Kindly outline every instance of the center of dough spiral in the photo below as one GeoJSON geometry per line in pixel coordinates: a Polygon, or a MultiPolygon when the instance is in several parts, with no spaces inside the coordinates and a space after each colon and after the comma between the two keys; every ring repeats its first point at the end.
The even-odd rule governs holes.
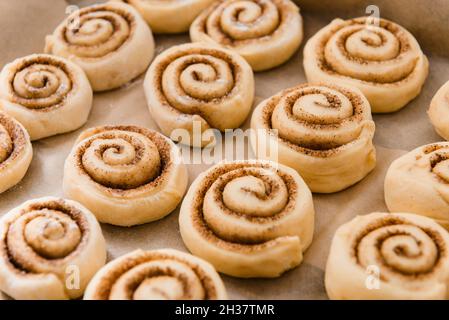
{"type": "Polygon", "coordinates": [[[391,23],[386,21],[381,20],[378,26],[367,24],[366,19],[355,19],[347,23],[330,36],[324,47],[324,54],[325,62],[338,74],[361,80],[383,83],[389,83],[399,81],[407,76],[412,72],[419,57],[419,53],[412,50],[407,36],[391,23]]]}
{"type": "Polygon", "coordinates": [[[252,223],[250,219],[265,218],[269,218],[274,216],[284,210],[289,200],[289,192],[285,183],[282,178],[273,171],[261,168],[234,169],[222,175],[214,182],[206,193],[203,206],[203,212],[204,218],[210,228],[221,238],[230,241],[235,241],[245,243],[255,243],[268,240],[258,227],[257,222],[252,223]],[[247,217],[246,221],[242,222],[241,217],[247,217]]]}
{"type": "Polygon", "coordinates": [[[380,270],[380,274],[388,280],[397,280],[401,277],[406,276],[413,276],[432,272],[438,261],[440,248],[430,232],[414,225],[400,223],[396,224],[382,226],[368,232],[361,238],[356,248],[358,262],[365,268],[371,265],[379,266],[380,270]]]}
{"type": "Polygon", "coordinates": [[[66,256],[76,248],[81,239],[81,232],[76,222],[71,219],[67,216],[56,211],[52,211],[47,214],[40,215],[29,221],[25,227],[25,238],[28,243],[38,254],[47,258],[62,258],[66,256]]]}
{"type": "Polygon", "coordinates": [[[133,26],[133,19],[131,15],[121,10],[105,6],[85,8],[78,12],[63,30],[63,36],[68,45],[68,50],[73,54],[79,57],[92,58],[97,58],[102,57],[116,50],[124,44],[130,36],[133,26]]]}
{"type": "Polygon", "coordinates": [[[217,38],[220,36],[214,34],[214,27],[218,21],[224,33],[230,38],[234,40],[244,40],[258,38],[269,35],[275,31],[280,22],[280,17],[277,6],[272,1],[264,0],[248,1],[243,0],[222,4],[219,10],[214,11],[211,15],[208,21],[208,29],[212,38],[217,38]]]}
{"type": "Polygon", "coordinates": [[[29,61],[20,69],[16,72],[12,80],[12,91],[15,102],[28,108],[35,109],[47,108],[62,103],[67,95],[72,89],[73,84],[69,73],[64,65],[60,62],[47,58],[37,58],[37,59],[29,61]]]}
{"type": "Polygon", "coordinates": [[[100,135],[94,137],[82,156],[82,163],[84,168],[93,180],[105,186],[113,188],[126,189],[136,188],[150,182],[159,175],[161,168],[161,159],[156,145],[147,137],[141,134],[132,132],[118,132],[100,135]]]}
{"type": "Polygon", "coordinates": [[[348,143],[356,139],[360,134],[364,117],[364,112],[360,98],[348,92],[342,92],[326,87],[305,87],[294,90],[286,94],[275,107],[271,119],[271,125],[273,129],[277,129],[280,137],[290,142],[303,147],[321,150],[334,148],[348,143]]]}
{"type": "Polygon", "coordinates": [[[36,273],[53,273],[63,278],[65,270],[63,260],[75,253],[81,243],[87,232],[83,226],[83,221],[79,221],[76,217],[76,211],[71,211],[76,209],[69,207],[63,208],[50,204],[48,207],[42,206],[24,212],[9,224],[6,240],[9,254],[14,264],[27,272],[36,273]]]}
{"type": "Polygon", "coordinates": [[[165,96],[172,106],[184,113],[202,113],[198,109],[200,104],[217,99],[223,98],[234,88],[234,76],[231,67],[227,61],[209,54],[197,54],[193,54],[180,57],[172,61],[163,72],[162,81],[162,86],[165,96]]]}

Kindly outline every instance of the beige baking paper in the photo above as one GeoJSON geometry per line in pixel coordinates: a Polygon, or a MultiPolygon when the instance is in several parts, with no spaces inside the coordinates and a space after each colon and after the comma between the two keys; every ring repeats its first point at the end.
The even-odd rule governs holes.
{"type": "MultiPolygon", "coordinates": [[[[305,41],[334,17],[341,16],[345,18],[365,15],[366,4],[379,3],[381,17],[385,9],[386,17],[404,25],[416,34],[430,60],[430,74],[422,94],[405,108],[394,114],[374,116],[377,128],[375,138],[378,156],[378,166],[368,177],[350,189],[331,195],[313,195],[316,211],[316,222],[314,242],[306,253],[304,262],[297,268],[276,279],[239,279],[222,275],[231,299],[327,299],[323,283],[325,264],[332,236],[337,227],[359,214],[386,210],[383,195],[383,180],[389,164],[398,156],[420,145],[440,140],[428,120],[426,113],[430,100],[436,91],[449,77],[449,61],[441,53],[448,52],[449,42],[445,37],[449,12],[449,4],[441,0],[423,1],[396,0],[362,1],[353,0],[333,1],[299,0],[305,22],[305,41]],[[441,6],[436,9],[428,3],[433,3],[441,6]]],[[[23,181],[17,186],[0,196],[0,216],[26,200],[49,195],[62,196],[63,163],[79,133],[89,127],[107,124],[135,124],[158,130],[150,116],[145,101],[142,86],[143,76],[121,89],[95,95],[93,109],[87,124],[75,132],[34,142],[34,158],[30,169],[23,181]]],[[[27,0],[14,1],[0,0],[0,66],[18,57],[37,52],[42,52],[45,35],[51,32],[70,10],[69,5],[85,6],[99,1],[27,0]]],[[[186,251],[179,233],[177,210],[164,219],[150,224],[129,228],[123,228],[106,225],[102,226],[107,242],[109,260],[138,248],[149,249],[170,247],[186,251]]],[[[302,64],[302,47],[289,62],[273,70],[256,74],[256,103],[283,89],[306,81],[302,64]]],[[[158,53],[172,45],[189,42],[188,35],[174,36],[156,36],[157,49],[158,53]]],[[[189,165],[190,181],[207,165],[189,165]]],[[[249,118],[244,127],[248,128],[249,118]]]]}

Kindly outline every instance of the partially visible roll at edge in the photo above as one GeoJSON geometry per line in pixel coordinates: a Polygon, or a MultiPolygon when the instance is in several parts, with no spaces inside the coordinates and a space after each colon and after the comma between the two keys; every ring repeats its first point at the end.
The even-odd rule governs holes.
{"type": "Polygon", "coordinates": [[[39,299],[48,300],[75,299],[82,295],[88,283],[93,276],[106,262],[106,244],[99,224],[94,215],[86,208],[77,202],[54,197],[46,197],[26,201],[0,218],[0,289],[12,298],[19,299],[34,300],[39,299]]]}
{"type": "Polygon", "coordinates": [[[111,261],[98,272],[89,284],[84,295],[84,300],[101,300],[132,299],[136,300],[145,299],[167,299],[222,300],[227,299],[227,293],[222,281],[212,265],[194,256],[172,249],[161,249],[149,251],[144,251],[139,249],[111,261]]]}
{"type": "Polygon", "coordinates": [[[33,150],[29,135],[24,127],[17,121],[11,117],[1,112],[0,113],[0,193],[4,192],[19,183],[25,175],[31,163],[33,155],[33,150]]]}
{"type": "Polygon", "coordinates": [[[427,112],[431,122],[435,129],[438,134],[446,140],[449,140],[449,80],[439,89],[431,101],[430,106],[427,112]]]}
{"type": "Polygon", "coordinates": [[[446,230],[429,218],[407,213],[372,213],[364,216],[358,216],[338,229],[333,238],[325,270],[325,283],[326,291],[330,299],[341,300],[375,299],[379,300],[400,299],[448,299],[449,271],[449,235],[446,230]]]}

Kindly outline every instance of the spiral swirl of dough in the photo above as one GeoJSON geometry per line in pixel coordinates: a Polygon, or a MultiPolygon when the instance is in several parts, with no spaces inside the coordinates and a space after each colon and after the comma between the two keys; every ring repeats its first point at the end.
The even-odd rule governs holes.
{"type": "Polygon", "coordinates": [[[419,94],[428,73],[428,62],[414,37],[406,30],[400,26],[390,21],[382,19],[376,19],[377,24],[370,24],[369,18],[363,17],[345,21],[338,18],[321,30],[309,40],[304,49],[304,65],[308,81],[314,82],[319,81],[335,83],[343,83],[357,87],[363,92],[370,102],[373,112],[392,112],[400,109],[419,94]]]}
{"type": "Polygon", "coordinates": [[[449,143],[443,142],[438,142],[419,147],[397,159],[392,163],[386,174],[384,190],[385,192],[385,199],[388,209],[395,212],[409,212],[426,216],[434,219],[449,231],[449,172],[448,168],[449,162],[449,143]]]}
{"type": "Polygon", "coordinates": [[[0,289],[12,297],[18,299],[61,299],[76,298],[82,295],[87,284],[96,271],[102,267],[106,260],[106,253],[105,242],[99,225],[92,213],[76,202],[52,197],[47,197],[26,202],[3,216],[0,221],[0,289]],[[72,268],[75,276],[73,287],[69,287],[72,268]]]}
{"type": "Polygon", "coordinates": [[[95,92],[117,88],[144,72],[152,59],[154,51],[154,43],[151,31],[135,9],[127,4],[116,2],[108,2],[108,3],[86,7],[75,12],[57,27],[53,35],[47,37],[46,46],[46,52],[67,58],[79,64],[85,71],[95,92]]]}
{"type": "Polygon", "coordinates": [[[4,192],[21,181],[28,169],[32,159],[33,153],[32,147],[28,133],[22,125],[14,119],[0,111],[0,193],[4,192]]]}
{"type": "Polygon", "coordinates": [[[255,71],[266,70],[277,66],[288,60],[298,48],[303,38],[302,19],[297,6],[289,0],[221,0],[204,10],[192,24],[190,28],[190,36],[193,42],[203,42],[220,45],[224,47],[235,51],[245,58],[255,71]]]}
{"type": "Polygon", "coordinates": [[[314,210],[310,191],[295,170],[272,162],[252,161],[243,161],[218,164],[197,177],[190,188],[182,204],[179,218],[181,235],[185,244],[192,253],[212,263],[220,272],[239,277],[275,277],[300,264],[303,253],[312,241],[314,221],[314,210]]]}
{"type": "Polygon", "coordinates": [[[25,126],[32,140],[43,138],[77,129],[86,122],[91,109],[92,101],[92,90],[87,78],[81,68],[65,59],[44,54],[33,54],[16,60],[6,65],[0,74],[0,96],[3,100],[0,104],[0,109],[14,117],[25,126]]]}
{"type": "Polygon", "coordinates": [[[359,216],[338,229],[333,239],[326,269],[325,281],[327,293],[331,299],[443,299],[447,298],[449,279],[449,234],[440,226],[431,219],[407,213],[373,213],[365,216],[359,216]],[[376,288],[370,286],[376,284],[376,288]]]}
{"type": "Polygon", "coordinates": [[[89,300],[218,300],[227,299],[227,294],[223,283],[215,269],[207,262],[188,254],[172,249],[160,249],[151,251],[136,250],[112,261],[99,271],[87,288],[84,299],[89,300]]]}
{"type": "Polygon", "coordinates": [[[375,127],[371,117],[369,103],[359,90],[355,88],[325,84],[303,84],[283,91],[259,104],[252,115],[251,127],[256,133],[251,140],[253,148],[258,158],[276,160],[297,170],[309,186],[313,192],[322,192],[326,193],[339,191],[359,181],[375,167],[375,150],[372,143],[375,127]]]}
{"type": "Polygon", "coordinates": [[[449,129],[447,125],[447,122],[449,118],[449,80],[439,89],[431,101],[428,113],[430,120],[434,127],[437,133],[446,140],[449,140],[449,129]]]}
{"type": "Polygon", "coordinates": [[[191,24],[197,16],[215,0],[172,0],[168,1],[164,0],[111,0],[114,1],[126,2],[136,8],[155,33],[180,33],[188,31],[191,24]]]}
{"type": "Polygon", "coordinates": [[[178,149],[171,141],[155,131],[135,126],[105,126],[89,129],[82,133],[66,161],[64,177],[64,192],[70,197],[82,203],[96,215],[99,221],[124,226],[129,226],[148,222],[159,219],[174,210],[184,194],[187,187],[187,173],[178,149]]]}
{"type": "Polygon", "coordinates": [[[185,144],[204,145],[205,139],[198,135],[211,128],[215,128],[221,131],[239,127],[246,119],[250,111],[254,97],[254,80],[252,71],[247,62],[234,52],[203,44],[183,44],[169,49],[158,56],[150,67],[146,76],[144,87],[149,108],[151,113],[164,134],[185,144]],[[190,134],[187,138],[176,136],[180,129],[184,130],[190,134]]]}

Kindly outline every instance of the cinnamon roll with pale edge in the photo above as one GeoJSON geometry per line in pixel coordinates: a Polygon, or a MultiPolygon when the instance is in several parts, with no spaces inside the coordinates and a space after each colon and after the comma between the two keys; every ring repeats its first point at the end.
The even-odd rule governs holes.
{"type": "Polygon", "coordinates": [[[216,44],[235,51],[246,59],[255,71],[261,71],[273,68],[287,61],[299,47],[303,37],[302,19],[297,6],[289,0],[220,0],[201,13],[190,26],[190,37],[193,42],[202,42],[216,44]]]}
{"type": "Polygon", "coordinates": [[[86,76],[81,68],[68,60],[54,56],[42,54],[34,54],[16,60],[6,65],[0,73],[0,109],[9,114],[22,123],[29,133],[31,140],[35,140],[75,130],[82,126],[87,120],[91,109],[93,96],[92,89],[86,76]]]}
{"type": "Polygon", "coordinates": [[[58,26],[52,35],[47,36],[45,50],[46,52],[69,59],[77,64],[85,71],[94,91],[103,91],[117,88],[132,80],[144,72],[152,60],[154,53],[154,40],[150,29],[138,12],[132,6],[118,2],[110,2],[103,4],[95,5],[83,8],[73,13],[58,26]]]}
{"type": "Polygon", "coordinates": [[[195,18],[215,0],[132,0],[113,0],[127,3],[135,7],[150,26],[153,32],[158,33],[179,33],[188,31],[191,24],[195,18]]]}
{"type": "Polygon", "coordinates": [[[410,212],[426,216],[434,219],[444,227],[449,230],[449,173],[448,169],[449,161],[449,143],[445,142],[438,142],[419,147],[395,160],[388,169],[385,179],[384,191],[386,204],[389,210],[395,212],[410,212]]]}
{"type": "Polygon", "coordinates": [[[295,170],[273,162],[251,161],[219,163],[198,176],[191,186],[182,204],[179,219],[181,236],[188,249],[194,254],[212,263],[219,272],[238,277],[277,277],[286,271],[299,265],[303,258],[303,253],[311,244],[314,227],[314,210],[311,192],[295,170]]]}
{"type": "Polygon", "coordinates": [[[328,296],[332,299],[380,299],[384,300],[393,299],[447,299],[448,295],[449,273],[449,233],[431,219],[407,213],[372,213],[364,216],[358,216],[338,229],[333,238],[325,272],[325,285],[328,296]]]}
{"type": "Polygon", "coordinates": [[[179,151],[172,141],[155,131],[135,126],[104,126],[86,130],[79,137],[65,163],[63,186],[64,191],[67,196],[82,203],[94,213],[100,222],[123,226],[129,226],[146,223],[162,218],[174,210],[181,200],[187,188],[188,176],[179,151]]]}
{"type": "Polygon", "coordinates": [[[449,127],[448,123],[449,117],[449,80],[439,89],[433,98],[431,102],[430,107],[428,111],[428,115],[437,133],[446,140],[449,140],[449,127]]]}
{"type": "Polygon", "coordinates": [[[308,82],[327,82],[351,85],[360,89],[368,99],[371,105],[372,111],[382,113],[395,111],[403,107],[419,94],[428,74],[428,61],[416,40],[407,30],[392,22],[384,19],[374,19],[367,17],[346,20],[336,19],[313,36],[307,43],[304,50],[304,66],[308,82]]]}
{"type": "Polygon", "coordinates": [[[205,44],[185,44],[172,47],[159,55],[150,66],[145,79],[144,88],[150,112],[164,134],[184,144],[199,146],[205,146],[210,142],[203,133],[210,129],[217,129],[222,131],[239,127],[246,119],[251,109],[254,96],[254,78],[251,68],[244,59],[234,52],[205,44]],[[182,134],[187,132],[187,138],[182,134]]]}
{"type": "Polygon", "coordinates": [[[106,247],[100,226],[92,213],[77,202],[58,198],[47,197],[28,201],[3,216],[0,220],[0,290],[15,299],[67,299],[80,297],[94,274],[106,263],[106,247]]]}
{"type": "Polygon", "coordinates": [[[90,283],[84,296],[84,300],[220,300],[227,299],[226,290],[218,274],[210,264],[194,256],[172,249],[161,249],[150,251],[137,250],[111,261],[97,273],[90,283]]]}
{"type": "Polygon", "coordinates": [[[33,151],[29,135],[23,126],[14,119],[0,111],[0,193],[4,192],[20,182],[25,175],[30,165],[33,155],[33,151]]]}
{"type": "Polygon", "coordinates": [[[330,193],[342,190],[354,184],[362,179],[376,166],[376,154],[372,141],[375,129],[372,119],[368,101],[358,89],[350,87],[316,83],[318,84],[303,84],[283,91],[260,103],[255,110],[252,117],[251,124],[254,133],[251,137],[251,143],[256,156],[260,159],[266,159],[275,160],[298,171],[313,192],[330,193]]]}

